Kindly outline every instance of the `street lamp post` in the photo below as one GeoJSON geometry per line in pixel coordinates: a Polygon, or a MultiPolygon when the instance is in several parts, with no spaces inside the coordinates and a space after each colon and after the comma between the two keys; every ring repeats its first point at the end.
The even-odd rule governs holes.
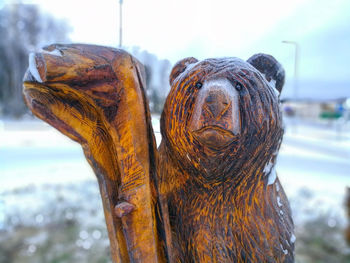
{"type": "MultiPolygon", "coordinates": [[[[297,101],[298,97],[298,81],[299,55],[299,46],[297,42],[295,41],[282,41],[282,43],[289,44],[293,45],[295,48],[294,67],[294,81],[293,86],[294,96],[294,100],[297,101]]],[[[292,127],[292,129],[293,133],[297,134],[297,115],[296,112],[293,118],[292,127]]]]}
{"type": "Polygon", "coordinates": [[[119,0],[119,19],[120,17],[119,26],[120,24],[119,33],[119,46],[121,49],[122,45],[122,8],[123,0],[119,0]]]}
{"type": "Polygon", "coordinates": [[[293,45],[295,48],[294,68],[294,99],[297,100],[298,98],[298,81],[299,59],[299,44],[295,41],[282,41],[282,43],[289,44],[293,45]]]}

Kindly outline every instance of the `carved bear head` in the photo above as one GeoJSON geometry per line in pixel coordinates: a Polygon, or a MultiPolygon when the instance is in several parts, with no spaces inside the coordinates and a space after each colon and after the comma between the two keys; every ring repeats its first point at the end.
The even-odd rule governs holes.
{"type": "Polygon", "coordinates": [[[281,114],[279,108],[279,94],[284,83],[284,71],[281,65],[271,56],[263,54],[257,54],[250,58],[247,62],[237,58],[230,58],[208,59],[200,61],[194,58],[186,58],[178,62],[174,67],[170,76],[171,90],[167,98],[162,116],[162,135],[166,145],[174,159],[186,170],[197,176],[201,180],[220,181],[227,177],[234,178],[236,182],[247,173],[247,169],[259,169],[272,159],[278,150],[283,133],[281,114]]]}

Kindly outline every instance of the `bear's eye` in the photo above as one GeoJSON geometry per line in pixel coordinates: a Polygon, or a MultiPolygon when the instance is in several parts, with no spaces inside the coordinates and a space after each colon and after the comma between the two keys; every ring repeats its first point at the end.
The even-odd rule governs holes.
{"type": "Polygon", "coordinates": [[[236,82],[235,87],[235,88],[237,91],[241,91],[243,88],[242,84],[238,82],[236,82]]]}
{"type": "Polygon", "coordinates": [[[199,89],[202,87],[202,83],[198,81],[199,82],[196,82],[195,86],[198,90],[199,89]]]}

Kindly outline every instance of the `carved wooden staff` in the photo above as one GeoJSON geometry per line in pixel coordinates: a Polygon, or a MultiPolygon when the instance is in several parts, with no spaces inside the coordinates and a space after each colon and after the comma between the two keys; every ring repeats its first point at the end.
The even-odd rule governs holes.
{"type": "Polygon", "coordinates": [[[155,144],[148,106],[144,91],[144,67],[126,52],[110,48],[78,44],[76,45],[52,45],[44,48],[43,52],[30,55],[30,65],[24,79],[24,96],[28,106],[36,116],[47,122],[61,132],[82,145],[86,157],[97,177],[100,189],[111,247],[112,258],[114,262],[164,262],[164,256],[158,238],[154,205],[157,195],[154,181],[155,144]]]}

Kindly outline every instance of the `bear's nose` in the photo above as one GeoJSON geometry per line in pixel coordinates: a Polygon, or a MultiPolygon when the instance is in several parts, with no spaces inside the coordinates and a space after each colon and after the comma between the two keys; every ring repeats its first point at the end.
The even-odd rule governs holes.
{"type": "Polygon", "coordinates": [[[229,101],[225,93],[219,90],[214,90],[216,91],[210,91],[206,97],[205,100],[205,108],[208,113],[212,115],[212,117],[218,120],[219,120],[229,107],[229,101]]]}

